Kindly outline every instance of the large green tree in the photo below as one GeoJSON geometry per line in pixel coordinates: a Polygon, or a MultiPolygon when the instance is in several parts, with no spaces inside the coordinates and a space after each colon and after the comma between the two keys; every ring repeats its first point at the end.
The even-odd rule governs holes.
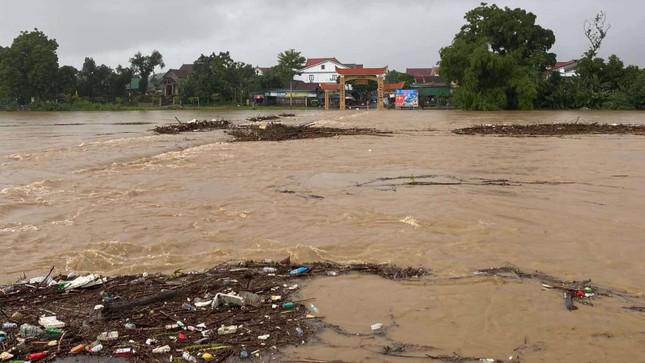
{"type": "Polygon", "coordinates": [[[11,47],[2,50],[2,59],[0,63],[0,86],[9,97],[14,99],[20,105],[28,104],[33,100],[48,100],[55,97],[58,71],[58,58],[56,53],[58,45],[55,39],[50,39],[41,31],[37,29],[31,31],[22,31],[13,41],[11,47]]]}
{"type": "Polygon", "coordinates": [[[77,79],[78,70],[72,66],[67,65],[59,67],[57,78],[57,94],[65,96],[72,96],[76,94],[78,84],[77,79]]]}
{"type": "Polygon", "coordinates": [[[387,83],[394,83],[403,82],[405,83],[404,87],[409,88],[414,82],[415,84],[415,79],[412,75],[394,70],[390,70],[386,73],[384,81],[387,83]]]}
{"type": "Polygon", "coordinates": [[[440,50],[442,78],[459,84],[455,94],[457,104],[466,109],[485,110],[508,109],[531,109],[534,105],[540,80],[545,69],[555,63],[555,54],[549,52],[556,39],[553,32],[538,25],[534,14],[518,8],[514,9],[484,3],[465,14],[466,23],[456,35],[451,45],[440,50]]]}
{"type": "Polygon", "coordinates": [[[187,100],[193,97],[198,97],[201,102],[222,102],[241,101],[247,97],[250,92],[255,90],[259,87],[258,80],[253,67],[247,64],[241,62],[237,62],[231,57],[229,52],[221,52],[217,54],[213,52],[210,56],[202,55],[195,61],[193,71],[189,78],[185,81],[182,88],[183,92],[182,96],[187,100]]]}
{"type": "Polygon", "coordinates": [[[287,86],[287,85],[293,78],[297,74],[299,74],[300,70],[304,67],[306,59],[300,52],[293,49],[289,49],[282,52],[278,54],[278,63],[276,67],[272,70],[277,73],[283,82],[283,86],[287,86]]]}
{"type": "Polygon", "coordinates": [[[156,67],[164,68],[165,66],[163,61],[163,57],[159,51],[155,50],[149,55],[144,55],[140,52],[137,52],[130,60],[131,66],[134,73],[140,77],[139,90],[142,94],[146,93],[150,76],[156,67]]]}

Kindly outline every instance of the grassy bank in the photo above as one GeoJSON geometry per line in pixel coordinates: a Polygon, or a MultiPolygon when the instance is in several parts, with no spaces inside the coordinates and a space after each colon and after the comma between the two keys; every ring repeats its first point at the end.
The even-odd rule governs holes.
{"type": "Polygon", "coordinates": [[[261,110],[305,109],[315,109],[314,107],[304,108],[306,107],[270,106],[253,106],[230,104],[223,104],[202,106],[184,105],[172,105],[162,106],[150,104],[136,104],[132,105],[128,104],[102,103],[79,102],[77,103],[49,103],[45,104],[31,105],[24,107],[19,107],[15,105],[0,105],[0,111],[10,112],[27,111],[43,112],[72,111],[148,111],[171,110],[212,111],[261,110]]]}

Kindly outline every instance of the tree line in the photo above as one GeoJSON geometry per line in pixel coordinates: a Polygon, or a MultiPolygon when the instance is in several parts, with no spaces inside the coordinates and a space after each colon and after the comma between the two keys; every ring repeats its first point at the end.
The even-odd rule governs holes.
{"type": "Polygon", "coordinates": [[[562,78],[559,73],[551,71],[556,61],[556,55],[550,51],[555,41],[554,32],[538,25],[534,14],[518,8],[514,9],[484,3],[465,14],[466,23],[455,36],[452,44],[440,50],[440,75],[455,85],[454,100],[460,108],[476,110],[525,109],[541,108],[554,109],[583,108],[630,109],[645,109],[645,70],[635,66],[625,66],[618,56],[612,55],[607,60],[596,56],[610,28],[606,21],[606,15],[601,12],[593,19],[585,23],[584,33],[590,43],[589,48],[578,61],[576,75],[562,78]]]}
{"type": "MultiPolygon", "coordinates": [[[[165,66],[162,54],[157,49],[146,55],[138,52],[131,57],[127,66],[110,67],[104,64],[98,65],[92,57],[86,57],[80,70],[66,64],[60,67],[57,53],[58,43],[37,28],[32,31],[22,31],[7,48],[0,46],[0,105],[12,105],[17,106],[83,102],[120,104],[125,103],[135,103],[159,86],[160,77],[153,77],[155,70],[162,70],[165,66]]],[[[286,87],[297,71],[304,66],[305,58],[297,51],[290,49],[278,54],[277,65],[260,76],[256,74],[254,66],[233,60],[229,52],[213,53],[209,55],[201,55],[194,63],[194,71],[182,86],[182,97],[185,102],[195,97],[206,103],[242,101],[252,92],[270,88],[286,87]]]]}
{"type": "MultiPolygon", "coordinates": [[[[455,36],[451,44],[440,50],[440,76],[454,85],[453,102],[460,108],[476,110],[525,109],[541,108],[552,109],[585,108],[628,109],[645,109],[645,70],[633,65],[625,66],[618,56],[612,55],[605,60],[597,54],[610,29],[603,12],[585,23],[584,34],[589,41],[589,49],[579,58],[575,77],[563,77],[553,69],[557,56],[550,51],[556,39],[553,31],[537,24],[535,14],[519,8],[514,9],[483,3],[465,14],[466,23],[455,36]]],[[[151,88],[158,87],[159,77],[152,77],[155,70],[165,68],[162,54],[156,50],[146,55],[139,52],[133,55],[127,66],[110,67],[103,64],[99,65],[90,57],[85,58],[81,69],[59,64],[57,55],[58,43],[39,30],[21,32],[8,47],[0,47],[0,104],[26,105],[48,103],[71,103],[81,101],[99,103],[118,103],[136,102],[146,95],[151,88]]],[[[199,99],[201,103],[219,103],[242,102],[253,92],[274,88],[288,88],[291,80],[305,64],[305,58],[298,51],[291,49],[280,53],[277,58],[277,65],[259,75],[251,65],[234,60],[229,52],[203,54],[195,60],[192,74],[181,85],[183,102],[199,99]]],[[[407,88],[415,81],[410,75],[392,70],[386,76],[386,82],[404,81],[407,88]]]]}

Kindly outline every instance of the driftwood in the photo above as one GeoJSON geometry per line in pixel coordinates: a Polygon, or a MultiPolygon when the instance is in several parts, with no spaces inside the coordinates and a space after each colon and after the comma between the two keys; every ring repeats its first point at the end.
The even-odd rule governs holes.
{"type": "Polygon", "coordinates": [[[226,132],[234,137],[235,141],[279,141],[301,139],[324,138],[345,135],[360,135],[383,136],[389,136],[390,132],[384,132],[373,129],[349,128],[339,128],[317,127],[305,125],[297,126],[293,126],[276,123],[268,123],[270,124],[259,126],[250,126],[233,128],[226,132]]]}
{"type": "Polygon", "coordinates": [[[607,124],[589,123],[591,124],[576,123],[562,123],[523,125],[481,125],[458,129],[452,131],[453,133],[463,135],[487,135],[510,136],[553,136],[566,135],[589,134],[626,134],[645,135],[645,125],[607,124]]]}
{"type": "Polygon", "coordinates": [[[149,305],[158,302],[169,300],[177,296],[177,290],[167,290],[153,295],[149,295],[136,299],[106,304],[104,308],[101,312],[101,317],[107,320],[119,318],[121,314],[130,310],[135,307],[149,305]]]}
{"type": "Polygon", "coordinates": [[[177,134],[182,132],[195,131],[202,131],[220,129],[225,129],[231,127],[230,121],[224,120],[210,120],[212,121],[204,120],[200,121],[198,120],[194,120],[190,122],[182,122],[177,118],[178,123],[156,126],[153,131],[160,134],[177,134]]]}

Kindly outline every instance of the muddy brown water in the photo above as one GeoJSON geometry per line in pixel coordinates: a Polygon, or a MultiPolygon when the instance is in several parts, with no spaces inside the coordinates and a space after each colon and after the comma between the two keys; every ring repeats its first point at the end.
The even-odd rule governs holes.
{"type": "Polygon", "coordinates": [[[591,279],[596,283],[642,296],[645,289],[645,137],[634,135],[588,135],[524,138],[454,135],[452,129],[484,123],[592,122],[645,124],[645,112],[525,112],[475,113],[455,111],[359,111],[343,112],[299,111],[285,122],[338,127],[369,127],[396,132],[390,137],[352,136],[282,142],[229,143],[223,131],[154,136],[149,130],[157,124],[172,122],[176,115],[181,119],[224,117],[238,123],[261,112],[174,112],[1,113],[0,123],[0,282],[14,281],[22,275],[45,274],[53,264],[61,271],[89,271],[109,274],[202,269],[223,261],[291,257],[296,261],[385,262],[431,268],[435,277],[423,281],[402,283],[361,275],[313,280],[303,289],[303,296],[312,297],[326,319],[352,332],[368,333],[371,323],[382,322],[388,327],[386,336],[349,337],[325,330],[319,342],[287,350],[288,358],[361,361],[411,361],[428,359],[387,357],[379,353],[385,345],[397,343],[415,345],[405,353],[414,356],[442,353],[503,359],[519,354],[527,362],[604,362],[645,361],[645,314],[622,310],[626,303],[609,297],[569,313],[556,292],[541,290],[539,283],[483,278],[472,280],[449,280],[481,268],[511,264],[526,270],[539,270],[566,279],[591,279]],[[509,183],[486,183],[502,179],[509,183]]]}

